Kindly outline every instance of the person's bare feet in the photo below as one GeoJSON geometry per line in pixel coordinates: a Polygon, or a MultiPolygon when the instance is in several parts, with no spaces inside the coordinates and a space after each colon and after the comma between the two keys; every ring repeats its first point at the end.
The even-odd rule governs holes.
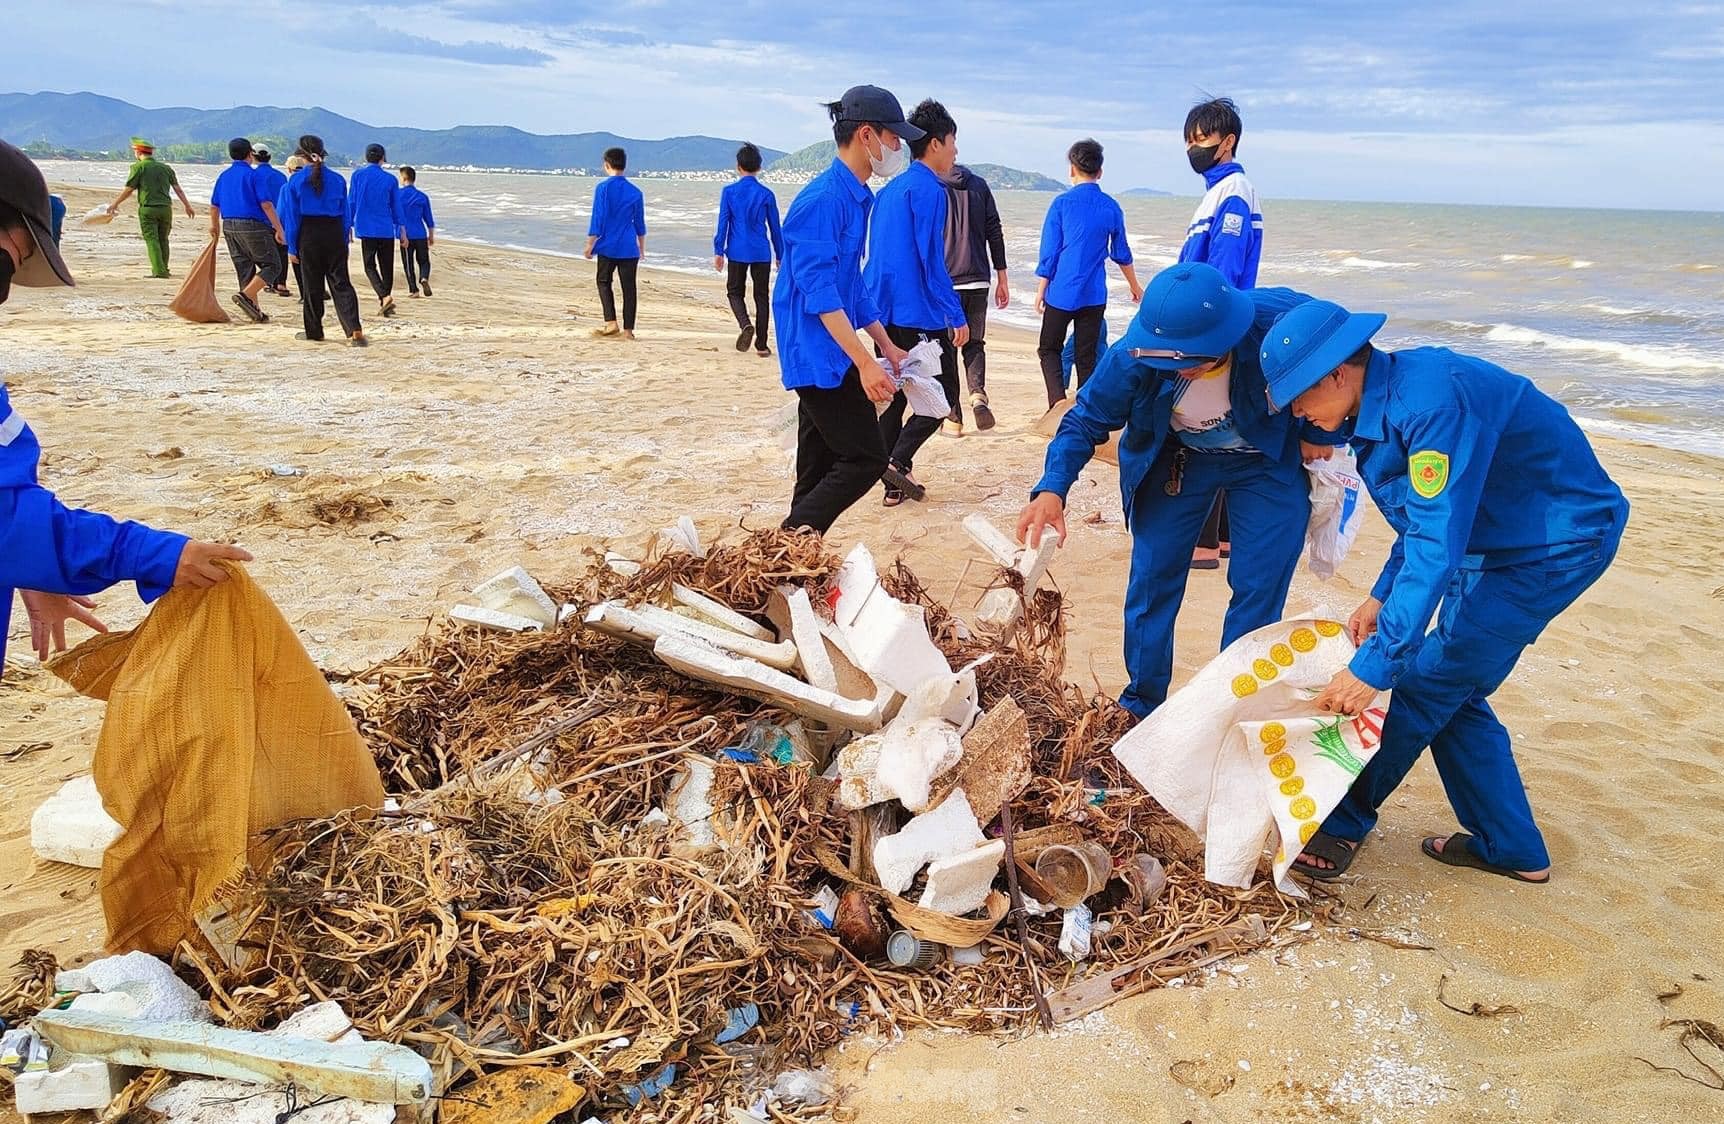
{"type": "Polygon", "coordinates": [[[621,334],[623,339],[630,341],[634,341],[636,338],[635,332],[631,329],[624,329],[621,334]]]}
{"type": "MultiPolygon", "coordinates": [[[[1515,872],[1523,878],[1533,882],[1541,882],[1546,880],[1550,872],[1550,867],[1536,870],[1520,870],[1515,872]]],[[[1430,848],[1439,854],[1443,852],[1444,847],[1448,841],[1446,837],[1432,837],[1429,841],[1430,848]]]]}

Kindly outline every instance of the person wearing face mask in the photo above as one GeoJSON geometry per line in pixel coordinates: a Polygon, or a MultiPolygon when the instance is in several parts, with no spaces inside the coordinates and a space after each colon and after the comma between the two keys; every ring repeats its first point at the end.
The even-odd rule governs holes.
{"type": "Polygon", "coordinates": [[[1164,702],[1172,675],[1175,621],[1188,579],[1190,553],[1219,488],[1230,489],[1242,550],[1227,574],[1232,593],[1221,637],[1222,649],[1246,633],[1281,620],[1289,586],[1303,549],[1309,514],[1307,459],[1326,457],[1341,438],[1269,410],[1259,358],[1266,334],[1277,317],[1311,298],[1288,289],[1239,290],[1206,263],[1172,265],[1152,278],[1131,325],[1104,357],[1063,418],[1048,448],[1044,471],[1018,521],[1019,540],[1035,547],[1050,527],[1065,541],[1064,498],[1097,448],[1122,428],[1117,452],[1122,502],[1133,545],[1124,606],[1124,655],[1130,680],[1119,703],[1142,718],[1164,702]]]}
{"type": "Polygon", "coordinates": [[[1074,143],[1068,152],[1072,188],[1055,199],[1044,220],[1037,271],[1039,282],[1036,305],[1043,318],[1037,352],[1050,409],[1065,397],[1059,359],[1068,328],[1075,327],[1074,348],[1076,382],[1080,389],[1096,366],[1099,338],[1107,302],[1106,261],[1112,259],[1127,282],[1134,304],[1141,296],[1119,204],[1099,188],[1103,159],[1103,147],[1091,138],[1074,143]]]}
{"type": "MultiPolygon", "coordinates": [[[[1228,98],[1214,98],[1193,106],[1185,119],[1184,133],[1191,169],[1203,177],[1207,188],[1195,211],[1178,260],[1204,262],[1215,267],[1235,288],[1255,288],[1262,248],[1263,219],[1254,187],[1234,158],[1243,127],[1235,104],[1228,98]]],[[[1225,489],[1217,497],[1193,555],[1192,569],[1219,569],[1221,558],[1230,556],[1231,535],[1225,489]]]]}
{"type": "Polygon", "coordinates": [[[1420,849],[1430,859],[1540,885],[1550,880],[1550,859],[1514,762],[1509,735],[1486,701],[1510,674],[1524,648],[1603,574],[1616,554],[1629,514],[1629,504],[1568,412],[1523,376],[1441,347],[1384,352],[1370,342],[1386,320],[1381,314],[1352,314],[1332,303],[1314,301],[1287,312],[1270,330],[1260,352],[1271,410],[1347,436],[1357,455],[1360,476],[1397,537],[1372,592],[1347,623],[1358,652],[1313,701],[1317,710],[1357,716],[1384,690],[1393,690],[1376,753],[1294,862],[1294,868],[1322,880],[1343,874],[1377,820],[1378,810],[1428,745],[1463,833],[1425,838],[1420,849]]]}
{"type": "MultiPolygon", "coordinates": [[[[153,602],[173,586],[209,587],[229,577],[217,560],[251,561],[251,555],[232,545],[191,541],[185,536],[66,506],[37,481],[41,447],[33,431],[11,404],[4,382],[0,379],[0,672],[3,668],[14,589],[20,593],[29,621],[33,649],[41,660],[66,649],[66,623],[73,620],[105,633],[90,596],[122,581],[134,581],[143,600],[153,602]]],[[[13,285],[33,287],[71,286],[74,282],[51,235],[51,212],[47,187],[37,166],[18,148],[0,141],[0,304],[9,299],[13,285]]]]}
{"type": "MultiPolygon", "coordinates": [[[[908,144],[913,159],[907,170],[889,181],[879,192],[872,217],[864,281],[892,341],[906,351],[926,339],[939,343],[941,357],[939,380],[952,407],[958,404],[957,349],[968,343],[970,334],[965,313],[947,268],[945,243],[949,206],[945,181],[957,159],[956,124],[942,104],[928,99],[916,107],[908,121],[924,135],[908,144]]],[[[914,455],[939,428],[942,419],[910,414],[906,394],[900,389],[879,419],[889,462],[884,474],[885,506],[897,506],[906,498],[923,500],[926,488],[912,476],[914,455]]]]}
{"type": "Polygon", "coordinates": [[[897,388],[858,338],[858,329],[867,334],[896,373],[906,355],[888,334],[862,275],[861,261],[875,199],[867,183],[871,175],[891,176],[908,162],[908,143],[922,139],[923,131],[906,121],[897,97],[877,86],[856,86],[827,106],[838,151],[832,164],[798,193],[783,221],[784,258],[773,292],[772,310],[777,329],[782,385],[798,395],[798,437],[794,497],[783,527],[825,533],[838,517],[881,480],[888,459],[874,403],[890,402],[897,388]]]}

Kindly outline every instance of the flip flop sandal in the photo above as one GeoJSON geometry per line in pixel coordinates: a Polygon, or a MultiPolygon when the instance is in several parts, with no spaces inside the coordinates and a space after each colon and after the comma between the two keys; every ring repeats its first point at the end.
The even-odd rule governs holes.
{"type": "Polygon", "coordinates": [[[902,492],[906,498],[920,502],[925,499],[926,491],[924,486],[914,480],[896,466],[889,464],[882,474],[882,479],[888,486],[902,492]]]}
{"type": "Polygon", "coordinates": [[[1224,542],[1219,545],[1220,557],[1224,559],[1231,557],[1231,546],[1230,542],[1224,542]]]}
{"type": "Polygon", "coordinates": [[[772,352],[770,348],[765,346],[761,346],[756,349],[757,356],[765,358],[771,356],[772,352]]]}
{"type": "Polygon", "coordinates": [[[1317,880],[1327,881],[1338,878],[1350,868],[1360,848],[1360,844],[1319,830],[1301,848],[1302,853],[1308,852],[1333,864],[1331,868],[1321,868],[1303,863],[1297,859],[1290,865],[1292,870],[1317,880]]]}
{"type": "Polygon", "coordinates": [[[1467,833],[1455,833],[1446,839],[1440,852],[1432,845],[1438,837],[1426,837],[1421,843],[1421,849],[1425,855],[1446,865],[1475,869],[1505,877],[1518,882],[1534,885],[1545,885],[1551,881],[1548,873],[1542,878],[1529,878],[1515,870],[1489,863],[1477,855],[1471,848],[1472,836],[1467,833]]]}
{"type": "Polygon", "coordinates": [[[904,496],[902,492],[888,486],[883,497],[883,506],[889,508],[893,508],[901,505],[904,501],[904,496]]]}
{"type": "Polygon", "coordinates": [[[1219,559],[1194,559],[1190,563],[1190,569],[1207,571],[1221,569],[1221,564],[1219,559]]]}
{"type": "Polygon", "coordinates": [[[741,329],[736,340],[735,349],[739,352],[746,352],[752,344],[754,339],[754,328],[751,326],[741,329]]]}
{"type": "Polygon", "coordinates": [[[384,299],[381,306],[381,314],[385,317],[392,317],[396,315],[396,306],[393,296],[384,299]]]}
{"type": "Polygon", "coordinates": [[[234,293],[231,300],[239,307],[253,323],[266,323],[269,317],[252,301],[242,293],[234,293]]]}

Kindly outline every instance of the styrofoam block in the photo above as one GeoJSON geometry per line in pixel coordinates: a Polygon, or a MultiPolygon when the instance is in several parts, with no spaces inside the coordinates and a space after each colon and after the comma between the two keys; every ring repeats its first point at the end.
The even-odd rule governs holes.
{"type": "Polygon", "coordinates": [[[973,513],[963,518],[962,527],[977,544],[1001,567],[1015,567],[1022,548],[980,514],[973,513]]]}
{"type": "Polygon", "coordinates": [[[816,615],[806,590],[798,588],[787,598],[791,627],[791,639],[797,651],[799,665],[804,676],[811,685],[831,691],[838,691],[838,678],[820,630],[820,620],[816,615]]]}
{"type": "Polygon", "coordinates": [[[837,597],[832,606],[835,618],[841,628],[848,628],[871,595],[879,586],[878,571],[871,554],[865,546],[858,544],[846,558],[836,578],[837,597]]]}
{"type": "Polygon", "coordinates": [[[877,681],[889,684],[894,690],[906,695],[930,678],[951,676],[952,671],[945,657],[929,637],[923,607],[908,605],[878,590],[865,603],[850,625],[841,629],[865,671],[877,681]]]}
{"type": "Polygon", "coordinates": [[[92,992],[98,990],[90,979],[88,973],[80,968],[75,969],[63,969],[57,972],[54,979],[54,987],[57,992],[92,992]]]}
{"type": "Polygon", "coordinates": [[[142,1013],[142,1006],[136,998],[123,992],[97,992],[81,994],[69,1004],[69,1009],[105,1014],[135,1017],[142,1013]]]}
{"type": "Polygon", "coordinates": [[[125,994],[139,1004],[138,1018],[161,1021],[179,1021],[209,1023],[213,1021],[208,1005],[160,959],[142,951],[134,951],[125,954],[98,959],[83,969],[100,992],[125,994]]]}
{"type": "Polygon", "coordinates": [[[1003,860],[1005,846],[1003,840],[995,839],[970,852],[935,861],[929,865],[925,889],[918,902],[921,907],[955,915],[965,914],[981,906],[985,901],[1003,860]]]}
{"type": "Polygon", "coordinates": [[[786,642],[769,644],[716,625],[706,624],[652,605],[630,607],[615,600],[592,605],[584,619],[584,626],[622,638],[650,644],[668,635],[691,637],[782,671],[795,665],[796,650],[793,644],[786,642]]]}
{"type": "Polygon", "coordinates": [[[604,555],[604,564],[614,572],[624,576],[633,576],[641,570],[641,563],[631,559],[615,551],[606,551],[604,555]]]}
{"type": "Polygon", "coordinates": [[[744,696],[762,700],[799,715],[830,725],[865,733],[879,730],[883,720],[878,705],[873,701],[853,700],[812,686],[756,660],[742,658],[690,636],[667,633],[653,644],[654,655],[667,665],[697,680],[714,684],[744,696]]]}
{"type": "Polygon", "coordinates": [[[101,868],[104,851],[122,832],[122,827],[105,812],[93,776],[85,775],[68,781],[33,813],[31,821],[31,847],[41,859],[91,868],[101,868]]]}
{"type": "Polygon", "coordinates": [[[1024,600],[1031,596],[1044,574],[1058,546],[1058,537],[1044,534],[1037,548],[1023,550],[1015,568],[1023,579],[1023,599],[1014,589],[1003,587],[991,590],[983,597],[977,612],[978,621],[1008,632],[1014,628],[1022,612],[1024,600]]]}
{"type": "Polygon", "coordinates": [[[684,762],[668,792],[667,809],[679,830],[676,851],[680,854],[700,854],[717,846],[718,839],[713,822],[715,810],[711,802],[711,790],[716,776],[712,761],[691,757],[684,762]]]}
{"type": "Polygon", "coordinates": [[[673,583],[672,596],[680,604],[694,610],[701,618],[758,640],[769,642],[773,641],[773,632],[725,604],[680,583],[673,583]]]}
{"type": "Polygon", "coordinates": [[[511,613],[497,611],[480,606],[458,604],[450,609],[450,618],[457,622],[496,630],[516,632],[542,630],[542,625],[538,620],[511,613]]]}
{"type": "Polygon", "coordinates": [[[943,859],[969,852],[985,841],[962,789],[957,789],[936,808],[913,818],[896,834],[878,839],[873,850],[874,865],[882,886],[893,893],[901,893],[909,887],[918,871],[931,860],[943,859]]]}
{"type": "Polygon", "coordinates": [[[926,811],[929,807],[930,788],[934,779],[958,763],[963,753],[962,740],[955,726],[936,716],[907,722],[902,714],[882,732],[876,775],[877,787],[897,799],[912,812],[926,811]]]}
{"type": "Polygon", "coordinates": [[[827,645],[829,659],[832,664],[837,681],[837,693],[846,698],[873,699],[884,713],[899,696],[890,685],[879,682],[862,669],[854,652],[850,649],[842,631],[835,621],[822,618],[819,622],[821,634],[827,645]]]}
{"type": "Polygon", "coordinates": [[[838,797],[840,805],[851,810],[859,810],[892,798],[892,794],[884,789],[877,778],[883,741],[883,734],[872,734],[853,739],[840,750],[835,759],[840,778],[838,797]]]}
{"type": "Polygon", "coordinates": [[[149,1099],[148,1108],[165,1115],[170,1124],[274,1124],[291,1113],[291,1124],[392,1124],[396,1119],[396,1106],[345,1099],[319,1101],[301,1094],[291,1098],[285,1088],[228,1080],[188,1079],[149,1099]]]}
{"type": "Polygon", "coordinates": [[[304,1008],[296,1012],[269,1033],[280,1036],[298,1037],[323,1041],[340,1041],[353,1029],[351,1020],[338,1001],[323,1001],[304,1008]]]}
{"type": "Polygon", "coordinates": [[[976,667],[991,656],[985,656],[980,660],[948,675],[930,677],[907,694],[895,721],[916,721],[933,717],[942,718],[957,727],[960,734],[967,733],[979,712],[976,667]]]}
{"type": "Polygon", "coordinates": [[[17,1110],[24,1115],[59,1113],[106,1108],[125,1086],[126,1079],[121,1067],[113,1066],[101,1060],[73,1055],[56,1054],[56,1060],[65,1060],[49,1070],[27,1071],[17,1075],[14,1082],[17,1110]]]}
{"type": "Polygon", "coordinates": [[[523,567],[515,566],[474,587],[473,595],[479,605],[488,609],[536,620],[543,626],[553,625],[557,621],[558,605],[523,567]]]}

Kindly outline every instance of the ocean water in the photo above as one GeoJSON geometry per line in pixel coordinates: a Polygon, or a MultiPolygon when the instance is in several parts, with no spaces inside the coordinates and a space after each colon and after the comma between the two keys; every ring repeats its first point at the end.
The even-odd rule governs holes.
{"type": "MultiPolygon", "coordinates": [[[[1724,457],[1724,214],[1291,201],[1277,201],[1264,183],[1266,244],[1259,280],[1391,316],[1381,341],[1392,347],[1435,344],[1474,354],[1526,375],[1569,406],[1589,428],[1724,457]]],[[[582,177],[425,171],[419,183],[430,195],[443,235],[561,255],[578,255],[584,247],[593,180],[582,177]]],[[[646,265],[711,276],[711,243],[720,182],[642,178],[649,230],[646,265]]],[[[1051,195],[1008,191],[996,195],[1006,229],[1013,294],[1011,307],[995,316],[1033,329],[1034,270],[1040,226],[1051,195]]],[[[1195,199],[1127,197],[1122,202],[1141,280],[1175,259],[1195,199]]],[[[125,165],[48,162],[43,168],[51,181],[118,187],[125,165]]],[[[1123,282],[1110,269],[1110,326],[1116,336],[1134,312],[1123,282]]],[[[206,199],[218,167],[179,168],[194,203],[206,199]]],[[[787,209],[799,186],[776,183],[781,209],[787,209]]]]}

